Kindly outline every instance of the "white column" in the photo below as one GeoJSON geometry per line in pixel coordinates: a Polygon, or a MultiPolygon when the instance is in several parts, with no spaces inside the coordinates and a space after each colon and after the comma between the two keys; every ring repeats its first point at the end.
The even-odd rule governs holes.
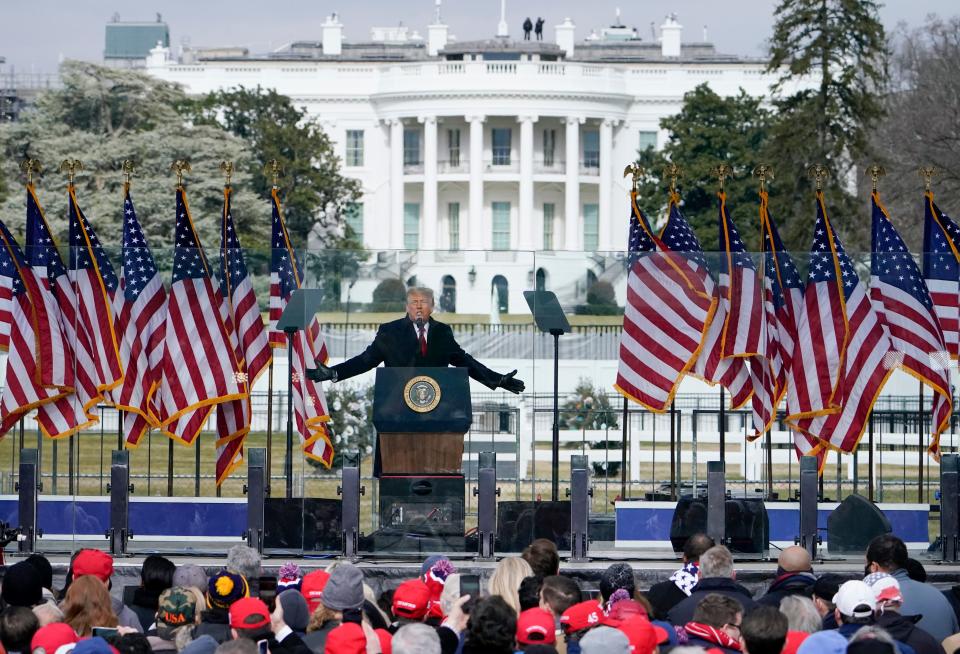
{"type": "Polygon", "coordinates": [[[423,237],[421,241],[421,248],[425,250],[436,250],[438,243],[438,153],[437,120],[436,116],[427,116],[420,119],[424,126],[424,173],[423,196],[423,237]]]}
{"type": "Polygon", "coordinates": [[[567,117],[566,122],[566,165],[564,222],[565,226],[565,233],[563,248],[569,251],[581,249],[582,235],[580,216],[580,184],[579,177],[580,155],[579,133],[580,125],[585,121],[578,117],[567,117]]]}
{"type": "Polygon", "coordinates": [[[466,249],[479,250],[483,248],[483,130],[484,116],[467,116],[466,120],[470,123],[469,178],[469,219],[468,238],[466,244],[466,249]]]}
{"type": "Polygon", "coordinates": [[[533,124],[538,118],[534,116],[522,116],[517,119],[520,123],[520,168],[517,248],[521,250],[532,250],[535,246],[534,194],[533,177],[533,155],[534,143],[533,124]]]}
{"type": "Polygon", "coordinates": [[[403,177],[403,122],[398,119],[393,119],[388,122],[390,129],[390,249],[403,249],[404,182],[403,177]]]}
{"type": "Polygon", "coordinates": [[[599,219],[598,232],[598,243],[601,250],[612,250],[611,231],[611,192],[613,183],[612,170],[612,136],[613,120],[605,119],[601,122],[599,134],[600,159],[599,164],[598,206],[599,219]]]}

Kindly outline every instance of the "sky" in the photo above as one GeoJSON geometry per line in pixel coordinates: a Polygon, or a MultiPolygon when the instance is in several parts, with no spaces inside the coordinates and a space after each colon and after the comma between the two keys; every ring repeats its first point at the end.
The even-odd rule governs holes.
{"type": "MultiPolygon", "coordinates": [[[[295,40],[320,40],[320,26],[330,12],[338,12],[348,40],[368,40],[370,26],[391,26],[402,23],[424,36],[435,11],[435,0],[229,0],[155,0],[121,0],[32,0],[28,2],[3,1],[0,5],[0,57],[7,59],[3,69],[20,73],[53,73],[63,58],[101,61],[105,25],[116,12],[124,21],[155,20],[158,10],[169,25],[173,46],[186,41],[196,47],[243,46],[256,53],[269,51],[295,40]]],[[[581,40],[593,30],[614,22],[616,9],[620,7],[623,24],[637,28],[642,38],[650,39],[650,23],[661,24],[668,13],[675,12],[684,29],[684,41],[702,40],[704,25],[719,52],[748,56],[762,56],[771,30],[775,0],[528,0],[506,0],[510,37],[523,36],[520,27],[525,16],[545,18],[545,40],[553,40],[553,26],[569,16],[577,26],[576,39],[581,40]]],[[[441,15],[459,41],[493,37],[499,17],[500,0],[443,0],[441,15]]],[[[957,13],[956,0],[889,0],[881,7],[881,17],[889,30],[901,22],[919,27],[930,13],[948,16],[957,13]]]]}

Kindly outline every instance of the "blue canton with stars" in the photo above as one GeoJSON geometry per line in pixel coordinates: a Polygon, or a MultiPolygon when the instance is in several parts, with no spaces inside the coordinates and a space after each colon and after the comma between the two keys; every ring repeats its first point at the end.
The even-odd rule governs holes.
{"type": "Polygon", "coordinates": [[[233,291],[248,275],[240,243],[236,232],[231,210],[229,196],[225,201],[225,215],[222,223],[219,274],[219,283],[221,292],[224,298],[231,297],[233,291]]]}
{"type": "Polygon", "coordinates": [[[293,292],[300,287],[298,280],[302,280],[302,268],[294,251],[290,245],[281,218],[278,203],[274,200],[272,216],[273,223],[272,240],[272,251],[271,272],[278,274],[280,298],[288,298],[293,292]]]}
{"type": "Polygon", "coordinates": [[[12,282],[12,292],[15,297],[25,292],[26,289],[17,267],[23,270],[26,266],[26,260],[20,248],[4,223],[0,220],[0,237],[5,242],[0,244],[0,275],[10,278],[12,282]]]}
{"type": "Polygon", "coordinates": [[[651,233],[649,223],[639,208],[634,209],[635,205],[631,209],[630,223],[628,245],[628,262],[631,267],[643,256],[652,253],[656,251],[656,245],[650,236],[651,233]]]}
{"type": "Polygon", "coordinates": [[[209,267],[198,237],[194,230],[189,217],[182,189],[178,189],[176,197],[176,208],[177,212],[175,238],[174,264],[172,282],[174,283],[188,279],[201,279],[209,277],[209,267]]]}
{"type": "Polygon", "coordinates": [[[830,227],[828,218],[825,214],[822,202],[817,201],[817,219],[815,227],[813,247],[810,256],[810,269],[808,275],[808,283],[834,282],[837,278],[837,267],[842,278],[842,287],[845,300],[849,298],[859,282],[859,278],[851,262],[843,249],[841,241],[834,230],[830,227]],[[833,251],[831,251],[828,231],[833,233],[833,251]],[[834,259],[834,250],[837,255],[834,259]]]}
{"type": "Polygon", "coordinates": [[[878,277],[885,283],[891,285],[908,294],[932,312],[933,306],[927,287],[916,263],[902,239],[890,221],[885,215],[874,198],[872,202],[872,243],[871,274],[878,277]]]}
{"type": "MultiPolygon", "coordinates": [[[[753,261],[747,252],[734,222],[730,217],[729,207],[725,207],[725,203],[721,203],[719,210],[719,249],[723,252],[730,251],[733,265],[753,271],[757,270],[753,261]],[[726,226],[726,233],[724,229],[724,222],[726,226]]],[[[723,255],[720,259],[720,271],[729,274],[727,257],[723,255]]]]}
{"type": "Polygon", "coordinates": [[[671,203],[669,219],[660,236],[665,245],[671,250],[681,254],[706,270],[707,269],[706,260],[700,243],[676,203],[671,203]]]}
{"type": "Polygon", "coordinates": [[[48,280],[52,289],[59,277],[66,275],[66,269],[35,197],[29,189],[27,195],[26,240],[25,248],[27,261],[31,267],[46,267],[48,280]]]}
{"type": "Polygon", "coordinates": [[[135,212],[135,208],[128,191],[124,199],[123,257],[124,293],[125,298],[130,301],[136,300],[150,281],[156,276],[158,271],[135,212]]]}
{"type": "Polygon", "coordinates": [[[71,195],[69,206],[70,269],[73,270],[92,269],[95,260],[106,290],[112,294],[119,286],[119,280],[94,230],[71,195]]]}
{"type": "Polygon", "coordinates": [[[957,282],[960,278],[960,267],[951,245],[960,251],[960,227],[950,217],[943,213],[931,199],[925,199],[925,211],[923,272],[924,278],[957,282]]]}
{"type": "Polygon", "coordinates": [[[803,282],[791,257],[786,251],[776,226],[768,213],[766,217],[766,226],[764,230],[764,249],[765,275],[770,284],[775,309],[779,311],[785,305],[785,289],[798,289],[802,292],[804,287],[803,282]]]}

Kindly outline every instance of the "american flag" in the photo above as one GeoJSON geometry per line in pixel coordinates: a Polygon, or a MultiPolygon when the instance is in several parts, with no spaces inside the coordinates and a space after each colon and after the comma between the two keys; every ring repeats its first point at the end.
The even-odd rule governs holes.
{"type": "Polygon", "coordinates": [[[115,406],[124,411],[124,430],[128,447],[136,446],[147,429],[160,426],[155,404],[156,392],[161,382],[166,320],[167,296],[161,278],[138,219],[128,186],[124,191],[123,257],[119,290],[115,302],[116,312],[115,327],[119,340],[119,351],[125,374],[122,384],[110,394],[115,406]]]}
{"type": "MultiPolygon", "coordinates": [[[[691,373],[714,385],[718,383],[727,388],[731,395],[731,408],[739,408],[749,400],[753,392],[749,363],[743,358],[724,357],[722,352],[724,335],[730,310],[728,291],[729,276],[720,279],[721,285],[715,285],[710,275],[702,246],[680,210],[677,202],[673,200],[668,221],[660,237],[672,250],[680,252],[685,256],[691,269],[704,279],[704,285],[716,298],[716,311],[707,329],[701,350],[691,373]]],[[[720,201],[721,239],[724,229],[725,209],[722,196],[720,201]]]]}
{"type": "Polygon", "coordinates": [[[183,188],[179,187],[176,193],[176,223],[173,274],[168,300],[163,366],[163,375],[159,398],[160,424],[165,434],[186,444],[193,444],[213,405],[245,398],[245,387],[239,379],[242,375],[228,329],[222,319],[220,311],[222,300],[211,278],[211,270],[194,227],[183,188]]]}
{"type": "Polygon", "coordinates": [[[933,194],[929,192],[925,196],[925,203],[923,276],[928,287],[939,323],[943,333],[945,344],[952,358],[957,359],[960,348],[960,227],[935,204],[933,194]]]}
{"type": "Polygon", "coordinates": [[[224,189],[224,204],[222,217],[219,271],[219,290],[223,301],[221,314],[231,333],[231,340],[236,351],[247,392],[246,398],[218,405],[217,418],[217,446],[216,477],[218,486],[242,462],[244,438],[249,431],[252,412],[249,395],[249,390],[271,361],[271,355],[267,333],[247,270],[231,211],[230,188],[224,189]]]}
{"type": "MultiPolygon", "coordinates": [[[[297,332],[293,344],[293,365],[292,376],[294,415],[303,450],[305,456],[321,462],[327,467],[331,466],[334,452],[325,423],[330,420],[324,395],[320,383],[307,379],[305,372],[307,368],[314,368],[314,362],[326,363],[328,356],[318,322],[314,318],[307,329],[297,332]]],[[[271,330],[269,335],[270,345],[276,347],[286,347],[286,333],[276,330],[276,324],[293,292],[302,286],[302,269],[291,244],[284,222],[278,193],[275,188],[272,193],[272,217],[273,225],[272,246],[270,316],[271,330]]]]}
{"type": "Polygon", "coordinates": [[[91,356],[94,366],[93,372],[99,393],[119,386],[123,373],[114,326],[114,300],[119,284],[119,280],[93,228],[83,213],[77,201],[75,191],[72,185],[69,190],[69,222],[70,260],[69,277],[74,289],[77,305],[77,315],[87,334],[91,356]]]}
{"type": "Polygon", "coordinates": [[[89,411],[101,400],[89,333],[80,313],[80,302],[62,259],[33,188],[28,186],[25,254],[27,261],[52,297],[55,309],[47,312],[47,321],[58,320],[59,330],[50,325],[50,331],[58,341],[56,348],[60,350],[62,342],[63,359],[44,359],[40,380],[46,384],[51,377],[54,385],[72,387],[73,393],[39,407],[37,418],[42,433],[49,438],[59,438],[71,435],[98,422],[97,415],[89,411]]]}
{"type": "MultiPolygon", "coordinates": [[[[797,316],[803,300],[804,284],[791,257],[785,249],[775,224],[769,214],[768,195],[764,190],[761,194],[760,213],[764,271],[764,313],[766,317],[766,350],[775,389],[772,405],[774,411],[780,404],[787,390],[787,381],[792,362],[792,357],[797,337],[797,316]]],[[[775,417],[775,413],[770,414],[766,429],[775,417]]]]}
{"type": "Polygon", "coordinates": [[[635,192],[631,196],[631,211],[629,234],[627,296],[619,352],[618,373],[615,388],[626,397],[654,411],[662,412],[668,409],[684,372],[691,367],[700,348],[705,329],[717,305],[704,285],[706,280],[692,270],[684,258],[672,252],[652,231],[646,218],[638,207],[635,192]]]}
{"type": "Polygon", "coordinates": [[[929,451],[938,458],[940,433],[948,426],[952,408],[949,368],[950,358],[928,289],[916,262],[893,225],[878,195],[875,191],[872,196],[872,247],[870,296],[878,316],[890,340],[892,351],[898,355],[900,367],[931,387],[934,393],[932,416],[933,433],[929,451]]]}
{"type": "Polygon", "coordinates": [[[826,379],[836,375],[836,387],[824,410],[797,419],[794,414],[788,418],[798,429],[831,449],[852,452],[862,435],[875,400],[892,369],[890,359],[891,345],[861,281],[828,219],[822,193],[817,193],[818,216],[805,299],[805,310],[799,318],[799,337],[794,354],[793,372],[796,384],[812,379],[826,379]],[[818,327],[828,324],[822,316],[830,308],[837,310],[840,327],[832,338],[825,332],[814,344],[804,339],[804,333],[816,333],[818,327]],[[824,374],[814,369],[831,365],[836,360],[837,370],[824,374]],[[831,351],[837,338],[842,336],[842,347],[837,353],[831,351]]]}
{"type": "Polygon", "coordinates": [[[8,352],[3,390],[0,400],[0,438],[27,413],[43,404],[52,402],[68,394],[70,390],[40,384],[40,352],[38,346],[43,340],[38,333],[38,328],[47,323],[47,307],[42,300],[34,304],[31,300],[31,295],[38,296],[40,290],[38,281],[27,263],[26,258],[4,223],[0,222],[0,288],[9,289],[9,294],[4,313],[0,316],[4,331],[9,336],[2,348],[8,352]]]}

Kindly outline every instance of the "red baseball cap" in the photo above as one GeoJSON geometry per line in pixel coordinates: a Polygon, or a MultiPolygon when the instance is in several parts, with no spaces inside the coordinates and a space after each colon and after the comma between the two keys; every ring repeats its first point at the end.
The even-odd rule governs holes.
{"type": "Polygon", "coordinates": [[[330,577],[329,573],[322,570],[316,570],[305,575],[302,579],[300,591],[306,600],[311,614],[321,603],[323,591],[330,577]]]}
{"type": "Polygon", "coordinates": [[[366,637],[360,624],[352,623],[342,623],[331,631],[327,638],[324,651],[328,654],[366,654],[366,637]]]}
{"type": "Polygon", "coordinates": [[[431,596],[430,588],[420,579],[413,579],[404,582],[397,588],[393,596],[392,611],[395,616],[408,619],[419,620],[426,616],[431,596]]]}
{"type": "Polygon", "coordinates": [[[382,654],[392,654],[392,634],[385,629],[379,628],[374,630],[379,640],[382,654]]]}
{"type": "Polygon", "coordinates": [[[556,642],[556,635],[555,622],[552,614],[538,607],[533,607],[520,613],[517,623],[517,640],[521,645],[544,644],[552,644],[556,642]]]}
{"type": "Polygon", "coordinates": [[[627,636],[633,654],[652,654],[660,643],[668,640],[668,634],[664,629],[653,624],[643,615],[635,614],[625,619],[605,619],[603,624],[615,627],[627,636]]]}
{"type": "Polygon", "coordinates": [[[232,604],[229,609],[229,622],[231,627],[235,629],[244,629],[249,630],[261,628],[270,624],[270,611],[266,604],[258,598],[250,597],[246,597],[238,600],[232,604]]]}
{"type": "Polygon", "coordinates": [[[31,653],[38,648],[43,648],[45,654],[54,654],[61,646],[78,643],[79,639],[75,631],[67,623],[51,623],[39,629],[34,635],[30,644],[31,653]]]}
{"type": "Polygon", "coordinates": [[[113,560],[111,556],[101,550],[93,549],[83,549],[77,555],[73,561],[73,578],[75,579],[81,576],[88,575],[94,576],[105,582],[109,580],[113,573],[113,560]]]}
{"type": "Polygon", "coordinates": [[[602,608],[597,600],[588,600],[574,605],[568,608],[562,615],[560,619],[561,626],[565,634],[573,633],[598,625],[603,617],[602,608]]]}

